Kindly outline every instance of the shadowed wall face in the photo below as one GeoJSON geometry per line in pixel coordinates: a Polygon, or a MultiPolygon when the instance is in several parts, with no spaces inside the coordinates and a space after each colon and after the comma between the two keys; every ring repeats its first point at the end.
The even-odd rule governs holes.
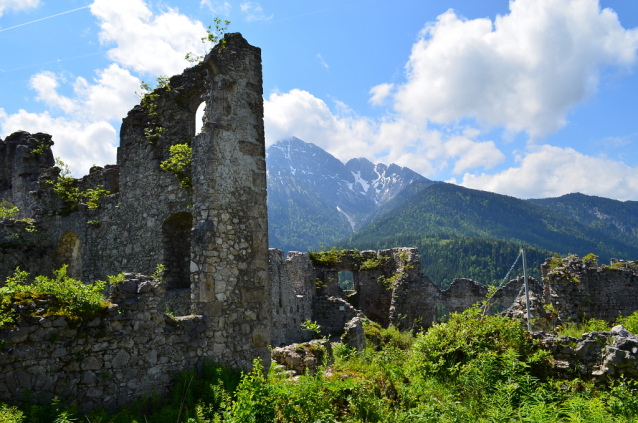
{"type": "Polygon", "coordinates": [[[190,274],[191,242],[192,214],[182,212],[175,214],[165,221],[162,226],[163,246],[163,254],[164,258],[162,263],[165,267],[163,278],[167,285],[167,290],[190,288],[190,274]]]}

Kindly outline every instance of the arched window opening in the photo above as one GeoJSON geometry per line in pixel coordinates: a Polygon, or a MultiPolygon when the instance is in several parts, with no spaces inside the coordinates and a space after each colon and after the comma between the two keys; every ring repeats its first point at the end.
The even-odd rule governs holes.
{"type": "Polygon", "coordinates": [[[339,280],[338,284],[341,289],[345,291],[353,291],[353,294],[355,289],[354,286],[354,280],[352,272],[348,271],[342,271],[340,272],[339,273],[339,280]]]}
{"type": "Polygon", "coordinates": [[[199,106],[196,112],[195,121],[195,135],[198,135],[202,131],[204,124],[204,116],[205,112],[206,104],[205,102],[202,102],[199,106]]]}
{"type": "Polygon", "coordinates": [[[165,267],[163,278],[167,285],[167,289],[181,289],[190,288],[191,237],[192,217],[191,213],[181,212],[173,215],[164,221],[162,226],[163,244],[163,261],[162,263],[165,267]]]}
{"type": "Polygon", "coordinates": [[[55,268],[58,269],[64,265],[68,265],[67,270],[67,275],[75,279],[81,280],[82,276],[82,256],[80,240],[75,233],[71,231],[68,231],[63,234],[58,243],[56,250],[55,268]]]}

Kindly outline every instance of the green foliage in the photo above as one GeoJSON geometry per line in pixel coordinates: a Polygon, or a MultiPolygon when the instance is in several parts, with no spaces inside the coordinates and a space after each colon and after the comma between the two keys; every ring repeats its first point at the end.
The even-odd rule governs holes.
{"type": "Polygon", "coordinates": [[[145,136],[149,142],[149,143],[154,144],[163,134],[167,132],[167,128],[165,128],[160,126],[156,126],[152,128],[145,128],[144,130],[145,136]]]}
{"type": "Polygon", "coordinates": [[[590,253],[588,254],[582,258],[582,262],[589,265],[593,266],[597,266],[598,260],[598,256],[592,253],[590,253]]]}
{"type": "Polygon", "coordinates": [[[125,273],[122,272],[117,275],[111,275],[107,276],[108,281],[109,285],[117,285],[121,283],[125,282],[125,273]]]}
{"type": "Polygon", "coordinates": [[[591,318],[593,319],[584,319],[580,322],[567,322],[563,325],[555,328],[559,335],[577,338],[581,338],[584,333],[588,333],[596,331],[611,331],[611,326],[607,321],[591,318]]]}
{"type": "Polygon", "coordinates": [[[35,147],[29,152],[32,154],[41,155],[45,155],[45,154],[47,150],[50,146],[50,142],[44,139],[36,139],[36,147],[35,147]]]}
{"type": "Polygon", "coordinates": [[[14,406],[9,406],[3,403],[0,403],[0,421],[4,423],[22,423],[24,418],[24,414],[18,409],[14,406]]]}
{"type": "Polygon", "coordinates": [[[275,405],[271,399],[269,393],[268,385],[264,376],[263,367],[258,358],[253,361],[253,370],[249,373],[244,375],[236,393],[236,399],[228,410],[224,416],[227,421],[235,423],[270,422],[275,421],[275,405]]]}
{"type": "Polygon", "coordinates": [[[322,266],[327,267],[333,267],[338,264],[348,251],[346,250],[337,250],[336,247],[332,247],[332,249],[326,251],[323,247],[322,243],[322,251],[309,251],[309,256],[314,265],[322,266]]]}
{"type": "Polygon", "coordinates": [[[19,213],[19,208],[5,199],[0,202],[0,219],[6,219],[17,220],[19,213]]]}
{"type": "MultiPolygon", "coordinates": [[[[227,30],[230,21],[225,20],[223,26],[220,18],[216,17],[212,20],[214,21],[215,29],[212,28],[212,25],[208,27],[207,32],[207,36],[201,38],[202,43],[210,42],[212,46],[211,49],[221,41],[220,46],[222,49],[226,48],[226,41],[224,38],[224,34],[227,30]]],[[[203,60],[204,56],[198,55],[190,52],[186,54],[185,58],[188,62],[193,63],[198,63],[203,60]]]]}
{"type": "Polygon", "coordinates": [[[12,324],[16,316],[11,304],[16,303],[26,305],[43,296],[53,296],[56,301],[51,301],[49,307],[42,311],[33,311],[32,315],[53,315],[64,316],[71,321],[78,322],[91,320],[109,305],[104,298],[105,282],[99,281],[92,285],[86,285],[79,281],[67,276],[67,265],[63,265],[59,270],[54,271],[54,279],[43,276],[36,276],[34,280],[29,281],[29,273],[18,270],[8,278],[4,287],[0,288],[0,296],[2,300],[0,314],[1,327],[12,324]]]}
{"type": "Polygon", "coordinates": [[[111,192],[103,189],[103,185],[99,185],[94,189],[88,188],[86,191],[80,192],[79,196],[85,199],[89,209],[95,209],[99,208],[100,204],[99,200],[104,196],[110,194],[111,192]]]}
{"type": "Polygon", "coordinates": [[[192,180],[187,174],[192,158],[192,149],[188,143],[177,144],[170,147],[170,155],[168,159],[161,162],[160,167],[163,171],[174,173],[180,180],[180,187],[185,188],[192,187],[192,180]]]}
{"type": "Polygon", "coordinates": [[[158,395],[143,399],[110,415],[104,411],[94,411],[83,417],[71,408],[61,408],[59,404],[48,406],[22,406],[25,422],[51,423],[61,415],[97,423],[132,423],[254,422],[299,423],[330,422],[562,422],[638,422],[638,387],[636,382],[623,379],[596,384],[576,379],[571,380],[551,379],[545,372],[546,356],[518,322],[496,317],[482,317],[480,309],[476,308],[467,313],[453,314],[448,323],[437,325],[430,331],[414,336],[410,333],[401,333],[395,328],[384,329],[374,324],[366,324],[365,329],[369,347],[356,353],[340,343],[334,344],[335,361],[324,374],[321,367],[315,376],[305,375],[291,380],[272,366],[267,379],[258,359],[253,362],[253,371],[239,375],[222,367],[206,363],[200,378],[193,371],[177,374],[171,393],[163,398],[158,395]]]}
{"type": "Polygon", "coordinates": [[[381,268],[383,264],[382,261],[376,258],[370,258],[366,260],[359,266],[359,270],[362,271],[377,270],[381,268]]]}
{"type": "Polygon", "coordinates": [[[159,90],[171,91],[171,88],[169,84],[170,79],[168,76],[160,75],[157,79],[155,88],[148,83],[142,80],[140,86],[140,92],[135,92],[136,96],[141,100],[141,104],[147,109],[149,116],[158,116],[157,105],[157,101],[160,96],[159,90]]]}
{"type": "Polygon", "coordinates": [[[320,335],[321,331],[321,326],[315,322],[310,321],[312,320],[307,319],[307,320],[301,323],[301,329],[304,330],[313,332],[317,334],[318,335],[320,335]]]}
{"type": "Polygon", "coordinates": [[[53,190],[65,203],[67,207],[64,212],[68,213],[72,211],[77,210],[77,206],[80,200],[79,188],[76,186],[76,182],[67,164],[62,161],[58,156],[55,159],[56,164],[60,169],[60,173],[55,181],[50,180],[46,182],[53,185],[53,190]]]}
{"type": "MultiPolygon", "coordinates": [[[[527,332],[520,322],[511,319],[494,316],[484,316],[480,307],[475,306],[461,313],[450,313],[448,323],[436,324],[429,330],[418,337],[414,346],[413,364],[423,376],[432,375],[444,380],[464,377],[475,370],[474,366],[490,363],[496,367],[515,364],[510,362],[516,358],[524,368],[534,365],[539,371],[548,356],[538,349],[534,343],[527,340],[527,332]]],[[[485,389],[489,388],[487,379],[485,389]]]]}
{"type": "Polygon", "coordinates": [[[403,276],[403,272],[399,272],[389,277],[385,277],[384,275],[379,276],[377,280],[377,282],[383,286],[385,290],[391,290],[393,289],[397,279],[403,276]]]}
{"type": "Polygon", "coordinates": [[[158,263],[157,263],[155,272],[150,276],[155,280],[161,281],[163,280],[163,276],[166,270],[166,266],[164,264],[158,263]]]}
{"type": "Polygon", "coordinates": [[[616,324],[624,326],[625,328],[633,334],[636,335],[638,334],[638,310],[631,315],[626,317],[621,316],[616,320],[616,324]]]}
{"type": "Polygon", "coordinates": [[[380,350],[386,348],[395,348],[401,350],[409,350],[413,345],[415,338],[410,332],[400,332],[396,327],[392,326],[385,328],[375,322],[370,321],[366,319],[364,326],[364,335],[369,346],[371,346],[377,350],[380,350]]]}

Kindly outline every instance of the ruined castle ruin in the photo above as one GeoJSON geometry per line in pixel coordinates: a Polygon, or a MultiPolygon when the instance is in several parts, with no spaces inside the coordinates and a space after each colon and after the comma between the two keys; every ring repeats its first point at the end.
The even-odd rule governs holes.
{"type": "Polygon", "coordinates": [[[167,388],[175,371],[191,369],[205,357],[236,368],[250,368],[254,358],[260,357],[269,365],[270,318],[265,148],[263,121],[261,50],[248,44],[240,34],[225,34],[226,45],[215,47],[201,63],[171,78],[167,87],[156,89],[153,107],[135,106],[123,120],[116,164],[91,169],[91,173],[75,183],[80,190],[103,189],[112,193],[100,199],[98,208],[90,209],[86,204],[70,205],[54,192],[52,183],[61,170],[54,166],[51,135],[17,132],[0,141],[0,200],[5,199],[18,206],[21,218],[35,218],[35,232],[26,231],[27,222],[5,221],[0,224],[0,280],[4,281],[17,267],[34,274],[46,274],[66,263],[69,275],[90,283],[124,271],[153,275],[158,263],[166,266],[163,284],[158,285],[129,274],[127,285],[111,292],[111,301],[119,306],[94,323],[96,338],[76,338],[79,332],[58,320],[43,318],[3,334],[7,347],[0,357],[0,399],[14,400],[21,390],[70,395],[87,408],[97,404],[109,407],[124,404],[145,393],[167,388]],[[160,168],[160,163],[169,157],[171,145],[190,143],[193,160],[187,172],[193,185],[181,187],[179,177],[160,168]],[[195,113],[202,102],[206,104],[202,133],[196,134],[195,113]],[[179,317],[176,327],[169,326],[160,315],[168,309],[179,317]],[[161,137],[152,134],[162,127],[161,137]]]}
{"type": "MultiPolygon", "coordinates": [[[[108,287],[110,306],[99,316],[78,326],[59,316],[36,315],[55,299],[43,298],[30,304],[15,305],[17,324],[0,332],[4,347],[0,354],[0,401],[17,402],[25,391],[67,399],[86,410],[99,406],[113,409],[155,391],[165,393],[175,372],[198,368],[207,360],[246,370],[259,357],[267,368],[270,363],[270,347],[308,340],[313,334],[302,329],[301,323],[309,320],[320,324],[322,335],[338,335],[353,317],[364,316],[385,326],[392,325],[405,329],[428,328],[444,314],[463,310],[485,299],[488,288],[468,279],[456,279],[447,290],[440,290],[423,273],[416,248],[403,248],[375,251],[347,251],[316,254],[268,250],[268,238],[261,60],[261,50],[248,44],[240,34],[225,34],[225,49],[218,45],[199,64],[169,79],[168,86],[154,90],[152,104],[137,105],[123,120],[116,164],[92,168],[88,175],[70,184],[81,192],[93,190],[110,192],[90,204],[79,201],[70,203],[54,189],[61,171],[55,164],[50,134],[17,132],[0,141],[0,198],[19,207],[18,219],[0,219],[0,284],[18,268],[36,275],[48,275],[65,264],[69,275],[88,284],[126,271],[124,282],[108,287]],[[178,143],[192,147],[192,161],[181,174],[163,170],[162,166],[178,143]],[[343,291],[337,283],[340,271],[353,273],[353,290],[343,291]],[[196,133],[196,111],[202,103],[206,104],[202,133],[196,133]],[[151,277],[159,264],[166,268],[162,281],[151,277]]],[[[531,278],[530,286],[534,296],[553,306],[560,318],[596,317],[610,320],[638,309],[638,276],[634,264],[605,270],[568,259],[561,268],[543,268],[543,285],[531,278]]],[[[520,277],[509,282],[492,296],[491,313],[510,312],[524,282],[520,277]]]]}

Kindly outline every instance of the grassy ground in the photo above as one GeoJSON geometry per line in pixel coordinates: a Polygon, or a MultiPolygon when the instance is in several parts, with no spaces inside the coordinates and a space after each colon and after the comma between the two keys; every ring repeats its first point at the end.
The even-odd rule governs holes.
{"type": "MultiPolygon", "coordinates": [[[[622,379],[597,384],[579,379],[559,380],[548,376],[549,356],[529,339],[523,326],[509,319],[481,316],[480,310],[473,308],[461,314],[453,314],[448,321],[416,336],[371,324],[366,327],[368,349],[357,352],[335,343],[335,362],[316,376],[302,376],[295,382],[272,369],[265,378],[258,364],[251,373],[241,375],[219,366],[208,364],[200,378],[190,372],[176,375],[173,393],[169,398],[149,397],[111,415],[100,411],[82,416],[58,403],[42,405],[26,403],[21,409],[0,408],[0,421],[23,423],[84,421],[94,423],[136,423],[267,422],[612,422],[638,422],[638,384],[622,379]]],[[[638,321],[638,313],[624,320],[638,321]]]]}

